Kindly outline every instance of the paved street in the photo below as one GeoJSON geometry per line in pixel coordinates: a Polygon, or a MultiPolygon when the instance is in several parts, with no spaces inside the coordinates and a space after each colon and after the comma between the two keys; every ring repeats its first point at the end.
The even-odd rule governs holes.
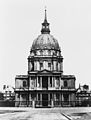
{"type": "Polygon", "coordinates": [[[75,119],[80,120],[91,120],[91,108],[89,107],[85,108],[35,108],[37,109],[31,108],[0,108],[0,120],[77,120],[75,119]]]}
{"type": "Polygon", "coordinates": [[[44,113],[37,113],[31,114],[30,110],[29,112],[22,112],[14,113],[10,113],[3,115],[5,114],[1,115],[0,116],[0,120],[61,120],[59,119],[64,120],[69,120],[61,114],[59,113],[46,113],[48,114],[44,113]]]}

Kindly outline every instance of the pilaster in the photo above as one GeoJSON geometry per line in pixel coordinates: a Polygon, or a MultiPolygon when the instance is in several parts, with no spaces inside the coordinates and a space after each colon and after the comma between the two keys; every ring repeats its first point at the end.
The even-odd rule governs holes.
{"type": "Polygon", "coordinates": [[[50,88],[50,77],[48,77],[48,88],[50,88]]]}
{"type": "Polygon", "coordinates": [[[41,86],[40,86],[42,90],[42,77],[40,77],[40,82],[41,86]]]}
{"type": "Polygon", "coordinates": [[[54,88],[54,79],[52,75],[52,88],[54,88]]]}

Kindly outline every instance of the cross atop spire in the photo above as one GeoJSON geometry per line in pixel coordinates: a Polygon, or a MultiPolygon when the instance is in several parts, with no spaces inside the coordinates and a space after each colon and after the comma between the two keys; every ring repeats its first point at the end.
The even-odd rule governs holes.
{"type": "Polygon", "coordinates": [[[45,16],[43,24],[42,22],[42,26],[41,33],[44,34],[49,34],[50,33],[49,24],[47,21],[47,15],[46,11],[47,11],[45,6],[45,16]]]}

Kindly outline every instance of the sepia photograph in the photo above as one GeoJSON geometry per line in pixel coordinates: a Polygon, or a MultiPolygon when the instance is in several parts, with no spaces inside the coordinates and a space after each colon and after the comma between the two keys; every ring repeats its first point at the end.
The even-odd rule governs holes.
{"type": "Polygon", "coordinates": [[[0,62],[0,120],[91,120],[91,65],[91,4],[91,0],[0,0],[0,62]]]}

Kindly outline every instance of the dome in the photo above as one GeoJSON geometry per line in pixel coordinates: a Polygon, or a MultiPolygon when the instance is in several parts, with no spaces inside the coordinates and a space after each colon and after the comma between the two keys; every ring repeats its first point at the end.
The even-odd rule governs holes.
{"type": "Polygon", "coordinates": [[[49,49],[60,50],[60,48],[58,42],[52,35],[48,34],[42,34],[38,36],[37,39],[35,39],[32,45],[31,51],[32,50],[41,49],[49,49]]]}
{"type": "Polygon", "coordinates": [[[46,11],[45,9],[45,18],[43,23],[42,24],[41,35],[38,36],[34,41],[32,45],[32,46],[31,50],[44,49],[49,49],[60,50],[60,48],[57,40],[51,35],[50,34],[49,22],[48,24],[47,19],[46,11]]]}

